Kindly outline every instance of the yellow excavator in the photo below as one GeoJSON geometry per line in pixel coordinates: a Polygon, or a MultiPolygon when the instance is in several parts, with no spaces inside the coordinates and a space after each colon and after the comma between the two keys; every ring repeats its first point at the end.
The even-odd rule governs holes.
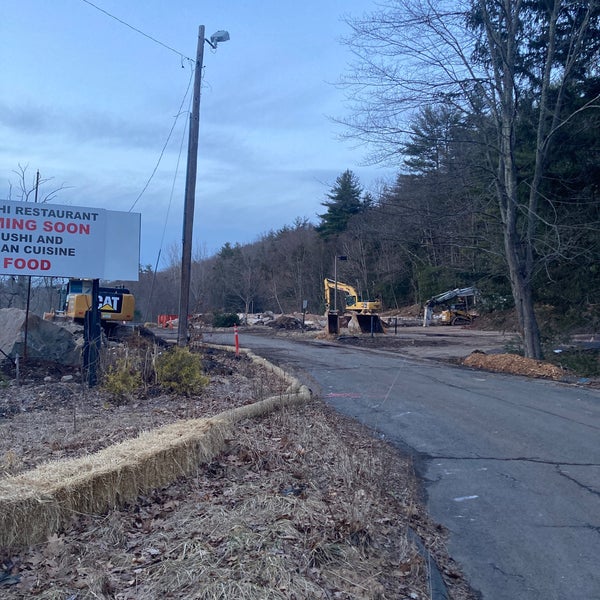
{"type": "Polygon", "coordinates": [[[344,309],[348,311],[355,311],[364,314],[370,314],[375,311],[381,310],[382,306],[380,300],[363,300],[352,286],[326,277],[324,280],[326,311],[331,311],[331,296],[337,291],[345,294],[345,304],[344,309]]]}
{"type": "MultiPolygon", "coordinates": [[[[68,283],[60,292],[60,310],[44,313],[44,320],[68,320],[83,323],[85,316],[91,305],[92,299],[92,281],[85,279],[70,279],[68,283]]],[[[97,300],[102,325],[106,328],[120,323],[134,321],[135,299],[128,289],[121,287],[99,287],[97,300]]]]}
{"type": "MultiPolygon", "coordinates": [[[[382,303],[378,300],[365,300],[358,294],[354,287],[339,281],[325,277],[324,284],[326,311],[328,315],[334,315],[337,321],[337,315],[332,307],[332,296],[335,296],[336,292],[343,292],[345,301],[341,313],[348,311],[352,313],[363,333],[384,333],[383,326],[379,317],[376,312],[382,309],[382,303]]],[[[330,332],[338,333],[332,329],[338,329],[330,324],[329,327],[330,332]]],[[[335,300],[333,304],[335,307],[335,300]]]]}

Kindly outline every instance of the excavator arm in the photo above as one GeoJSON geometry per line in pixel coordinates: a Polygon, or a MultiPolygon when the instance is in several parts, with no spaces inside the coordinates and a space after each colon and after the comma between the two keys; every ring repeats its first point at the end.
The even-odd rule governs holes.
{"type": "Polygon", "coordinates": [[[345,283],[328,278],[324,278],[324,283],[326,308],[328,312],[331,308],[331,296],[336,290],[345,293],[345,309],[351,311],[356,311],[366,313],[376,311],[381,309],[381,302],[378,300],[369,300],[363,301],[357,292],[355,288],[345,283]]]}
{"type": "MultiPolygon", "coordinates": [[[[325,278],[324,283],[326,307],[327,312],[330,318],[333,316],[337,324],[338,318],[332,311],[330,314],[332,295],[335,295],[336,290],[345,293],[345,302],[344,311],[349,311],[353,313],[352,320],[358,324],[358,326],[363,333],[385,333],[380,317],[375,312],[381,309],[381,302],[378,300],[371,300],[363,301],[353,287],[342,282],[327,278],[325,278]]],[[[328,325],[330,333],[338,333],[337,325],[332,330],[330,325],[328,325]]]]}

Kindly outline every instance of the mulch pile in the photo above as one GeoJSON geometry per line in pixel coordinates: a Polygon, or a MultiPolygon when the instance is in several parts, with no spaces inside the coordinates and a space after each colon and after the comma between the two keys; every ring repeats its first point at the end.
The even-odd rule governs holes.
{"type": "Polygon", "coordinates": [[[555,365],[542,361],[524,357],[513,354],[487,354],[479,351],[475,351],[464,359],[463,364],[467,366],[491,371],[521,375],[532,377],[560,380],[564,379],[567,374],[565,370],[555,365]]]}

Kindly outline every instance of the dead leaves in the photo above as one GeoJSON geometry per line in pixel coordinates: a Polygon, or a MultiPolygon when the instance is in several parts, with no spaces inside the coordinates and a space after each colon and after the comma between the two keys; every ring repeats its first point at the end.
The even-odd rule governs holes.
{"type": "MultiPolygon", "coordinates": [[[[219,584],[237,592],[225,597],[248,598],[267,597],[267,589],[288,598],[341,598],[426,597],[426,564],[405,537],[406,527],[416,528],[429,547],[442,537],[418,506],[410,467],[395,451],[373,439],[357,425],[316,403],[241,423],[235,440],[230,440],[229,449],[191,477],[141,497],[132,505],[99,517],[76,515],[67,528],[44,544],[24,550],[3,565],[11,585],[0,584],[0,596],[4,599],[45,597],[76,598],[93,597],[120,600],[196,597],[198,592],[219,584]],[[236,593],[241,590],[253,590],[254,595],[236,593]]],[[[149,405],[104,408],[102,399],[95,399],[103,426],[94,425],[81,431],[92,447],[100,437],[111,439],[145,423],[160,424],[179,403],[164,398],[151,401],[149,405]]],[[[218,412],[245,395],[239,379],[227,384],[224,397],[211,397],[210,409],[218,412]]],[[[59,450],[77,450],[77,440],[62,441],[59,450]]],[[[43,415],[50,428],[54,413],[43,415]]]]}

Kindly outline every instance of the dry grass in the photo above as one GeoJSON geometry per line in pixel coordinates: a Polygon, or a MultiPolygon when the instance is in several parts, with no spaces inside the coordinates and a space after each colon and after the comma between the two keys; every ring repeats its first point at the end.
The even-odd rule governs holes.
{"type": "Polygon", "coordinates": [[[175,481],[179,477],[195,471],[200,463],[209,461],[221,450],[226,435],[232,435],[228,421],[216,419],[207,419],[175,423],[102,450],[92,455],[68,460],[49,462],[21,475],[0,480],[0,547],[25,545],[41,541],[54,532],[74,513],[101,513],[121,503],[133,501],[139,494],[175,481]]]}
{"type": "Polygon", "coordinates": [[[406,536],[407,527],[425,527],[423,517],[413,512],[415,490],[405,486],[411,480],[410,463],[392,458],[392,451],[378,441],[355,435],[358,431],[340,429],[337,417],[317,403],[282,410],[255,421],[244,421],[227,451],[187,479],[138,499],[137,503],[101,516],[76,516],[61,533],[19,555],[19,587],[6,588],[6,598],[28,597],[24,591],[41,598],[88,598],[153,599],[157,598],[200,599],[235,599],[350,598],[355,599],[428,598],[427,563],[406,536]]]}
{"type": "MultiPolygon", "coordinates": [[[[60,527],[45,541],[20,550],[6,547],[0,555],[0,597],[5,598],[83,599],[102,598],[147,600],[159,598],[196,599],[271,599],[337,598],[346,599],[429,598],[429,565],[410,540],[409,529],[416,532],[436,558],[451,585],[450,596],[456,600],[469,599],[467,588],[445,551],[443,533],[428,520],[419,501],[411,464],[354,422],[332,412],[318,400],[306,401],[306,391],[287,378],[278,395],[256,402],[211,397],[210,408],[226,414],[226,423],[220,422],[214,446],[201,457],[209,463],[202,465],[189,457],[199,454],[196,436],[200,423],[165,425],[160,448],[148,449],[153,458],[137,471],[125,466],[140,459],[138,447],[118,470],[119,478],[104,480],[104,496],[84,476],[87,470],[96,470],[93,457],[83,456],[63,466],[66,472],[50,465],[39,465],[38,474],[47,474],[44,492],[61,496],[47,481],[61,482],[66,493],[54,514],[38,522],[60,527]],[[303,401],[273,412],[272,408],[282,404],[282,399],[303,401]],[[164,482],[183,474],[176,482],[160,487],[164,482]],[[149,492],[153,480],[159,486],[149,492]],[[121,498],[114,490],[123,489],[121,498]]],[[[24,505],[27,512],[18,514],[8,505],[4,525],[15,519],[30,519],[45,503],[33,495],[24,505]]],[[[106,426],[117,428],[128,407],[120,407],[118,412],[107,411],[106,426]]],[[[112,462],[119,446],[102,450],[100,463],[112,462]]],[[[262,365],[254,372],[270,379],[275,372],[262,365]]],[[[153,446],[154,433],[140,438],[143,446],[153,446]]],[[[2,481],[28,481],[29,473],[2,481]]],[[[122,450],[135,442],[122,440],[122,450]]],[[[201,399],[191,412],[201,411],[201,399]]]]}

